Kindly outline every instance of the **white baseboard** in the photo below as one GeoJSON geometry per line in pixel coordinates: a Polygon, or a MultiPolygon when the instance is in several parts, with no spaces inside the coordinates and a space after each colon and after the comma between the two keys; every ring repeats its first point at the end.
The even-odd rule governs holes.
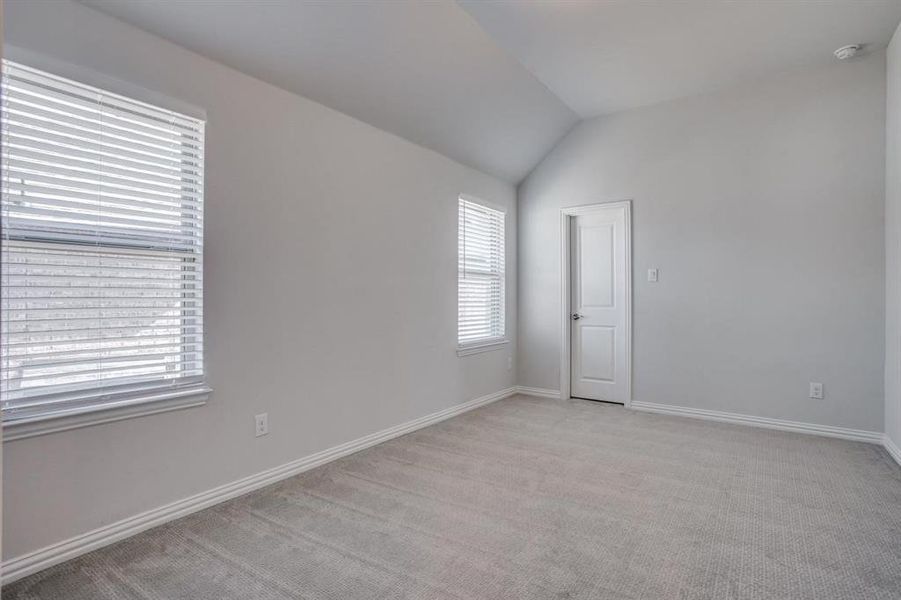
{"type": "Polygon", "coordinates": [[[883,445],[886,450],[898,464],[901,467],[901,450],[888,435],[889,434],[884,434],[883,445]]]}
{"type": "Polygon", "coordinates": [[[360,438],[195,495],[128,518],[23,555],[9,559],[2,564],[2,583],[6,584],[154,527],[271,484],[380,443],[428,426],[495,401],[514,395],[517,391],[516,387],[511,387],[360,438]]]}
{"type": "Polygon", "coordinates": [[[516,386],[516,393],[526,395],[538,397],[544,397],[558,399],[560,398],[560,392],[557,390],[520,386],[516,386]]]}
{"type": "Polygon", "coordinates": [[[726,412],[692,408],[637,401],[633,401],[630,406],[634,410],[695,418],[792,432],[810,434],[843,439],[870,443],[883,444],[884,433],[878,432],[853,429],[762,417],[726,412]]]}

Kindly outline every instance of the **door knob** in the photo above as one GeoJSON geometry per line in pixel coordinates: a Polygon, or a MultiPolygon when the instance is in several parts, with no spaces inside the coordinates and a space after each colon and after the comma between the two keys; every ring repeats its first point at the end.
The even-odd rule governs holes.
{"type": "Polygon", "coordinates": [[[583,315],[582,315],[578,313],[573,313],[572,315],[572,319],[574,320],[578,320],[582,318],[583,315]]]}

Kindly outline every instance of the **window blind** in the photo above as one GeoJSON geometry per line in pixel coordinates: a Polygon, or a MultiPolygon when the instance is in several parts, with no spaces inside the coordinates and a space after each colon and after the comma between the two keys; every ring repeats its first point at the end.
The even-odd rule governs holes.
{"type": "Polygon", "coordinates": [[[147,392],[196,385],[203,380],[202,260],[204,122],[4,60],[2,83],[2,253],[0,281],[0,391],[4,421],[28,420],[85,411],[148,396],[147,392]]]}
{"type": "Polygon", "coordinates": [[[483,343],[502,339],[505,334],[505,213],[460,197],[458,215],[458,344],[462,346],[483,343]]]}

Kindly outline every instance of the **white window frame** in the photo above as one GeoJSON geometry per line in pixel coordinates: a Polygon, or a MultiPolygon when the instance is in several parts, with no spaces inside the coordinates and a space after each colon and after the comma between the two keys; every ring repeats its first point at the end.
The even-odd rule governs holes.
{"type": "MultiPolygon", "coordinates": [[[[113,385],[87,389],[72,395],[73,401],[60,409],[13,419],[3,418],[3,443],[39,435],[202,405],[206,403],[212,391],[206,382],[205,357],[201,376],[175,380],[153,380],[138,384],[113,385]]],[[[170,107],[179,103],[104,77],[91,71],[62,68],[67,65],[35,59],[29,55],[22,55],[20,65],[34,64],[34,70],[48,69],[50,73],[56,72],[74,77],[71,81],[83,86],[97,88],[112,97],[118,97],[140,104],[148,104],[162,111],[181,112],[181,116],[205,123],[205,116],[201,111],[191,110],[173,111],[170,107]],[[124,97],[116,91],[126,92],[124,97]]],[[[0,172],[7,174],[5,149],[2,153],[3,163],[0,172]]],[[[199,281],[199,290],[203,289],[202,274],[199,281]]],[[[203,178],[203,164],[201,164],[201,183],[203,178]]],[[[202,256],[202,246],[198,257],[202,256]]]]}
{"type": "Polygon", "coordinates": [[[461,357],[500,349],[509,343],[506,324],[506,283],[506,261],[507,257],[506,246],[507,212],[505,208],[469,195],[464,194],[459,196],[457,206],[458,238],[458,280],[457,303],[458,326],[457,331],[457,355],[461,357]],[[464,203],[471,203],[501,213],[503,223],[502,264],[499,276],[501,289],[500,298],[500,325],[503,330],[502,335],[498,336],[485,337],[461,342],[459,337],[460,301],[460,293],[459,284],[463,276],[461,269],[462,261],[460,255],[463,249],[460,245],[461,234],[459,230],[460,214],[464,203]]]}

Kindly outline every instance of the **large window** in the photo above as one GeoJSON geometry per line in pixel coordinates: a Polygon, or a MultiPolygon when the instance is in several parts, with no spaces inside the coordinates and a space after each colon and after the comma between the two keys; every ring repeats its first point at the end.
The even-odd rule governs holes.
{"type": "Polygon", "coordinates": [[[505,213],[462,196],[459,200],[458,227],[458,347],[463,354],[470,350],[487,349],[505,341],[505,213]]]}
{"type": "Polygon", "coordinates": [[[203,159],[204,122],[10,62],[4,62],[2,104],[2,299],[0,325],[0,391],[4,424],[9,425],[188,396],[204,390],[202,305],[203,159]]]}

